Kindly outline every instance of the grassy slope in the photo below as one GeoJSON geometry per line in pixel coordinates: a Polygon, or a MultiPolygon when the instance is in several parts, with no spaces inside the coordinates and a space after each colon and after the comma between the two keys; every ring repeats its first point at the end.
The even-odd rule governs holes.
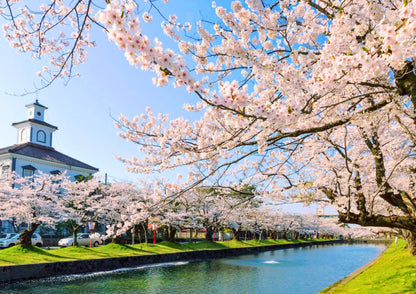
{"type": "Polygon", "coordinates": [[[321,293],[340,293],[344,294],[349,293],[358,293],[362,294],[367,293],[416,293],[416,256],[411,257],[409,250],[404,249],[406,244],[403,240],[399,240],[396,249],[393,243],[373,265],[359,274],[351,280],[342,285],[338,286],[336,284],[322,291],[321,293]]]}
{"type": "MultiPolygon", "coordinates": [[[[7,265],[23,264],[49,262],[88,259],[128,256],[138,255],[170,253],[194,250],[209,250],[229,248],[237,248],[259,246],[306,242],[313,240],[300,240],[296,241],[278,240],[264,240],[260,242],[256,240],[244,241],[237,241],[233,240],[222,242],[203,242],[180,244],[177,243],[163,242],[156,244],[139,244],[132,246],[109,244],[105,246],[93,248],[81,247],[71,247],[49,250],[33,247],[26,249],[16,246],[2,250],[0,250],[0,266],[7,265]]],[[[316,239],[312,241],[327,241],[320,239],[316,239]]]]}

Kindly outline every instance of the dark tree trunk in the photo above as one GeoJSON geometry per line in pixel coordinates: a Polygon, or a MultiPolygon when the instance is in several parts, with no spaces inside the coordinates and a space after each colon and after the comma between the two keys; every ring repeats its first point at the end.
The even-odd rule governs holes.
{"type": "Polygon", "coordinates": [[[410,253],[413,257],[414,256],[416,255],[416,232],[406,231],[406,233],[402,235],[407,243],[406,248],[409,249],[410,249],[410,253]]]}
{"type": "Polygon", "coordinates": [[[213,239],[213,235],[214,231],[211,226],[207,226],[209,227],[206,227],[206,233],[205,240],[208,241],[212,241],[213,239]]]}
{"type": "Polygon", "coordinates": [[[239,230],[237,229],[232,229],[233,235],[233,240],[235,240],[240,241],[240,237],[239,230]]]}
{"type": "Polygon", "coordinates": [[[76,246],[78,246],[77,235],[77,231],[79,227],[80,226],[72,226],[73,240],[73,244],[71,245],[76,246]]]}
{"type": "Polygon", "coordinates": [[[139,228],[137,226],[137,233],[139,240],[140,245],[142,243],[141,236],[141,232],[139,228]]]}
{"type": "Polygon", "coordinates": [[[407,61],[404,67],[400,70],[395,73],[395,79],[396,85],[398,89],[398,93],[401,95],[407,95],[411,98],[415,108],[416,104],[416,76],[414,72],[415,69],[412,62],[411,61],[407,61]]]}
{"type": "Polygon", "coordinates": [[[146,224],[142,223],[143,232],[144,232],[145,243],[148,243],[148,237],[147,232],[148,234],[146,224]]]}
{"type": "Polygon", "coordinates": [[[134,244],[133,240],[134,242],[137,235],[139,239],[139,243],[141,243],[140,232],[137,225],[134,225],[132,231],[132,245],[134,245],[133,242],[134,244]]]}
{"type": "Polygon", "coordinates": [[[33,223],[32,222],[29,229],[22,231],[22,232],[19,236],[19,238],[17,244],[24,248],[27,248],[31,246],[31,239],[33,234],[39,226],[39,224],[33,223]]]}
{"type": "Polygon", "coordinates": [[[169,233],[168,226],[164,226],[162,229],[163,231],[162,235],[163,241],[168,241],[169,239],[169,233]]]}
{"type": "Polygon", "coordinates": [[[299,238],[299,232],[296,231],[292,233],[292,239],[294,240],[298,240],[299,238]]]}
{"type": "Polygon", "coordinates": [[[175,236],[177,231],[174,227],[169,225],[167,228],[167,241],[171,242],[175,242],[175,236]]]}
{"type": "Polygon", "coordinates": [[[112,243],[119,244],[119,245],[123,245],[124,243],[124,238],[120,235],[116,236],[112,238],[112,243]]]}

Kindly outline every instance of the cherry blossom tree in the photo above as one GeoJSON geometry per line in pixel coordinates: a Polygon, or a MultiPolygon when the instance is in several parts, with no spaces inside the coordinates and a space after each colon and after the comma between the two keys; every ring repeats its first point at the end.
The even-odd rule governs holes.
{"type": "Polygon", "coordinates": [[[219,220],[220,226],[233,232],[233,240],[240,240],[240,233],[243,229],[248,227],[254,215],[261,216],[265,211],[261,205],[263,200],[256,194],[255,187],[247,186],[240,191],[228,191],[231,189],[214,189],[213,192],[219,194],[221,200],[216,203],[221,211],[221,215],[219,220]]]}
{"type": "MultiPolygon", "coordinates": [[[[143,158],[120,158],[132,172],[142,173],[161,172],[187,166],[191,169],[180,191],[185,192],[199,185],[241,190],[244,185],[255,185],[262,196],[273,196],[279,201],[331,203],[336,207],[343,222],[372,226],[397,228],[409,231],[408,243],[416,255],[416,240],[414,180],[415,176],[416,90],[415,60],[416,46],[416,5],[414,1],[338,1],[304,0],[262,1],[258,0],[232,1],[229,8],[212,5],[216,15],[212,22],[196,23],[195,38],[185,38],[193,30],[190,24],[180,22],[174,14],[162,22],[163,33],[177,43],[177,48],[166,48],[159,39],[153,39],[142,31],[137,6],[145,3],[126,0],[106,1],[107,5],[93,14],[93,1],[50,1],[41,7],[41,14],[35,14],[26,8],[17,9],[24,1],[1,1],[3,16],[9,19],[4,32],[12,45],[22,51],[33,51],[36,57],[50,55],[55,72],[45,68],[41,74],[48,81],[72,75],[72,65],[84,61],[87,47],[92,45],[87,31],[93,22],[104,27],[109,39],[122,50],[130,64],[154,72],[154,85],[184,87],[200,100],[193,105],[185,105],[185,109],[200,113],[200,120],[190,121],[180,117],[171,119],[165,114],[153,114],[150,108],[143,114],[130,119],[120,115],[118,126],[121,137],[138,145],[143,158]],[[74,33],[68,41],[65,34],[56,34],[59,26],[70,25],[74,33]],[[245,180],[237,185],[232,184],[238,177],[245,180]]],[[[149,23],[160,9],[151,0],[142,18],[149,23]]]]}
{"type": "Polygon", "coordinates": [[[103,189],[103,185],[96,178],[83,181],[78,181],[70,183],[67,188],[68,192],[66,196],[61,198],[66,216],[67,222],[70,226],[73,236],[73,246],[78,246],[77,237],[77,232],[79,228],[84,226],[89,221],[94,221],[97,219],[96,215],[99,210],[102,203],[103,195],[100,193],[103,189]]]}
{"type": "Polygon", "coordinates": [[[124,241],[122,235],[132,228],[134,223],[143,208],[142,204],[142,198],[134,185],[122,182],[117,182],[107,186],[102,186],[101,193],[102,197],[97,198],[99,205],[96,206],[95,215],[97,221],[107,226],[106,237],[111,237],[114,243],[122,244],[124,241]]]}
{"type": "Polygon", "coordinates": [[[27,247],[31,245],[31,239],[32,235],[40,225],[53,226],[57,223],[66,219],[66,215],[62,200],[66,195],[66,187],[69,181],[64,174],[60,175],[56,175],[36,174],[32,177],[21,177],[13,173],[9,173],[0,177],[0,219],[5,220],[14,218],[16,222],[20,224],[24,223],[28,225],[28,229],[25,230],[20,234],[18,243],[23,247],[27,247]]]}

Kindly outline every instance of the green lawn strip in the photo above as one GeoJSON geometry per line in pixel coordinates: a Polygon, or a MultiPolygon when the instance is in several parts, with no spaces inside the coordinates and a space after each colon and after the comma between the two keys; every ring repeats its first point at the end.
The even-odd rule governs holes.
{"type": "Polygon", "coordinates": [[[409,250],[405,249],[406,242],[402,240],[399,240],[396,249],[394,243],[390,246],[374,264],[349,281],[344,284],[340,283],[335,284],[328,288],[324,289],[321,293],[358,293],[362,294],[367,293],[416,293],[416,256],[410,256],[409,250]]]}
{"type": "Polygon", "coordinates": [[[70,247],[50,250],[33,247],[25,249],[19,246],[16,246],[2,250],[0,250],[0,266],[37,263],[66,261],[75,260],[104,258],[130,256],[156,254],[162,254],[196,250],[213,250],[231,248],[239,248],[260,246],[275,245],[309,242],[316,241],[322,241],[325,239],[303,240],[290,241],[281,239],[278,240],[268,239],[260,241],[256,240],[244,241],[238,241],[234,240],[219,242],[210,242],[206,241],[196,242],[191,242],[182,244],[164,241],[160,243],[154,244],[145,243],[133,245],[120,245],[111,243],[105,246],[93,248],[81,247],[70,247]]]}

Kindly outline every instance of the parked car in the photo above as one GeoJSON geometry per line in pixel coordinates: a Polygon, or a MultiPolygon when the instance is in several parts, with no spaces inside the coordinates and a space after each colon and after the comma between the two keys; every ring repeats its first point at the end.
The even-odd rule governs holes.
{"type": "MultiPolygon", "coordinates": [[[[77,241],[79,246],[89,246],[90,244],[90,235],[87,233],[78,233],[77,236],[77,241]]],[[[59,240],[58,242],[58,246],[63,247],[72,246],[73,244],[73,236],[65,238],[59,240]]],[[[97,247],[98,246],[100,242],[98,238],[92,238],[92,243],[93,247],[97,247]]]]}
{"type": "MultiPolygon", "coordinates": [[[[11,247],[17,244],[18,240],[20,234],[17,234],[8,239],[4,239],[0,240],[0,248],[4,248],[11,247]]],[[[38,247],[42,247],[43,245],[43,240],[41,236],[37,233],[33,233],[31,240],[32,245],[34,245],[38,247]]]]}
{"type": "Polygon", "coordinates": [[[15,236],[15,235],[19,235],[16,233],[1,233],[0,236],[0,241],[2,241],[4,239],[9,239],[15,236]]]}
{"type": "MultiPolygon", "coordinates": [[[[131,233],[123,233],[121,236],[122,240],[122,244],[132,244],[132,237],[131,233]]],[[[103,238],[102,236],[100,239],[100,244],[106,245],[112,242],[113,241],[113,237],[103,238]]],[[[137,236],[134,242],[139,243],[139,239],[137,236]]]]}

